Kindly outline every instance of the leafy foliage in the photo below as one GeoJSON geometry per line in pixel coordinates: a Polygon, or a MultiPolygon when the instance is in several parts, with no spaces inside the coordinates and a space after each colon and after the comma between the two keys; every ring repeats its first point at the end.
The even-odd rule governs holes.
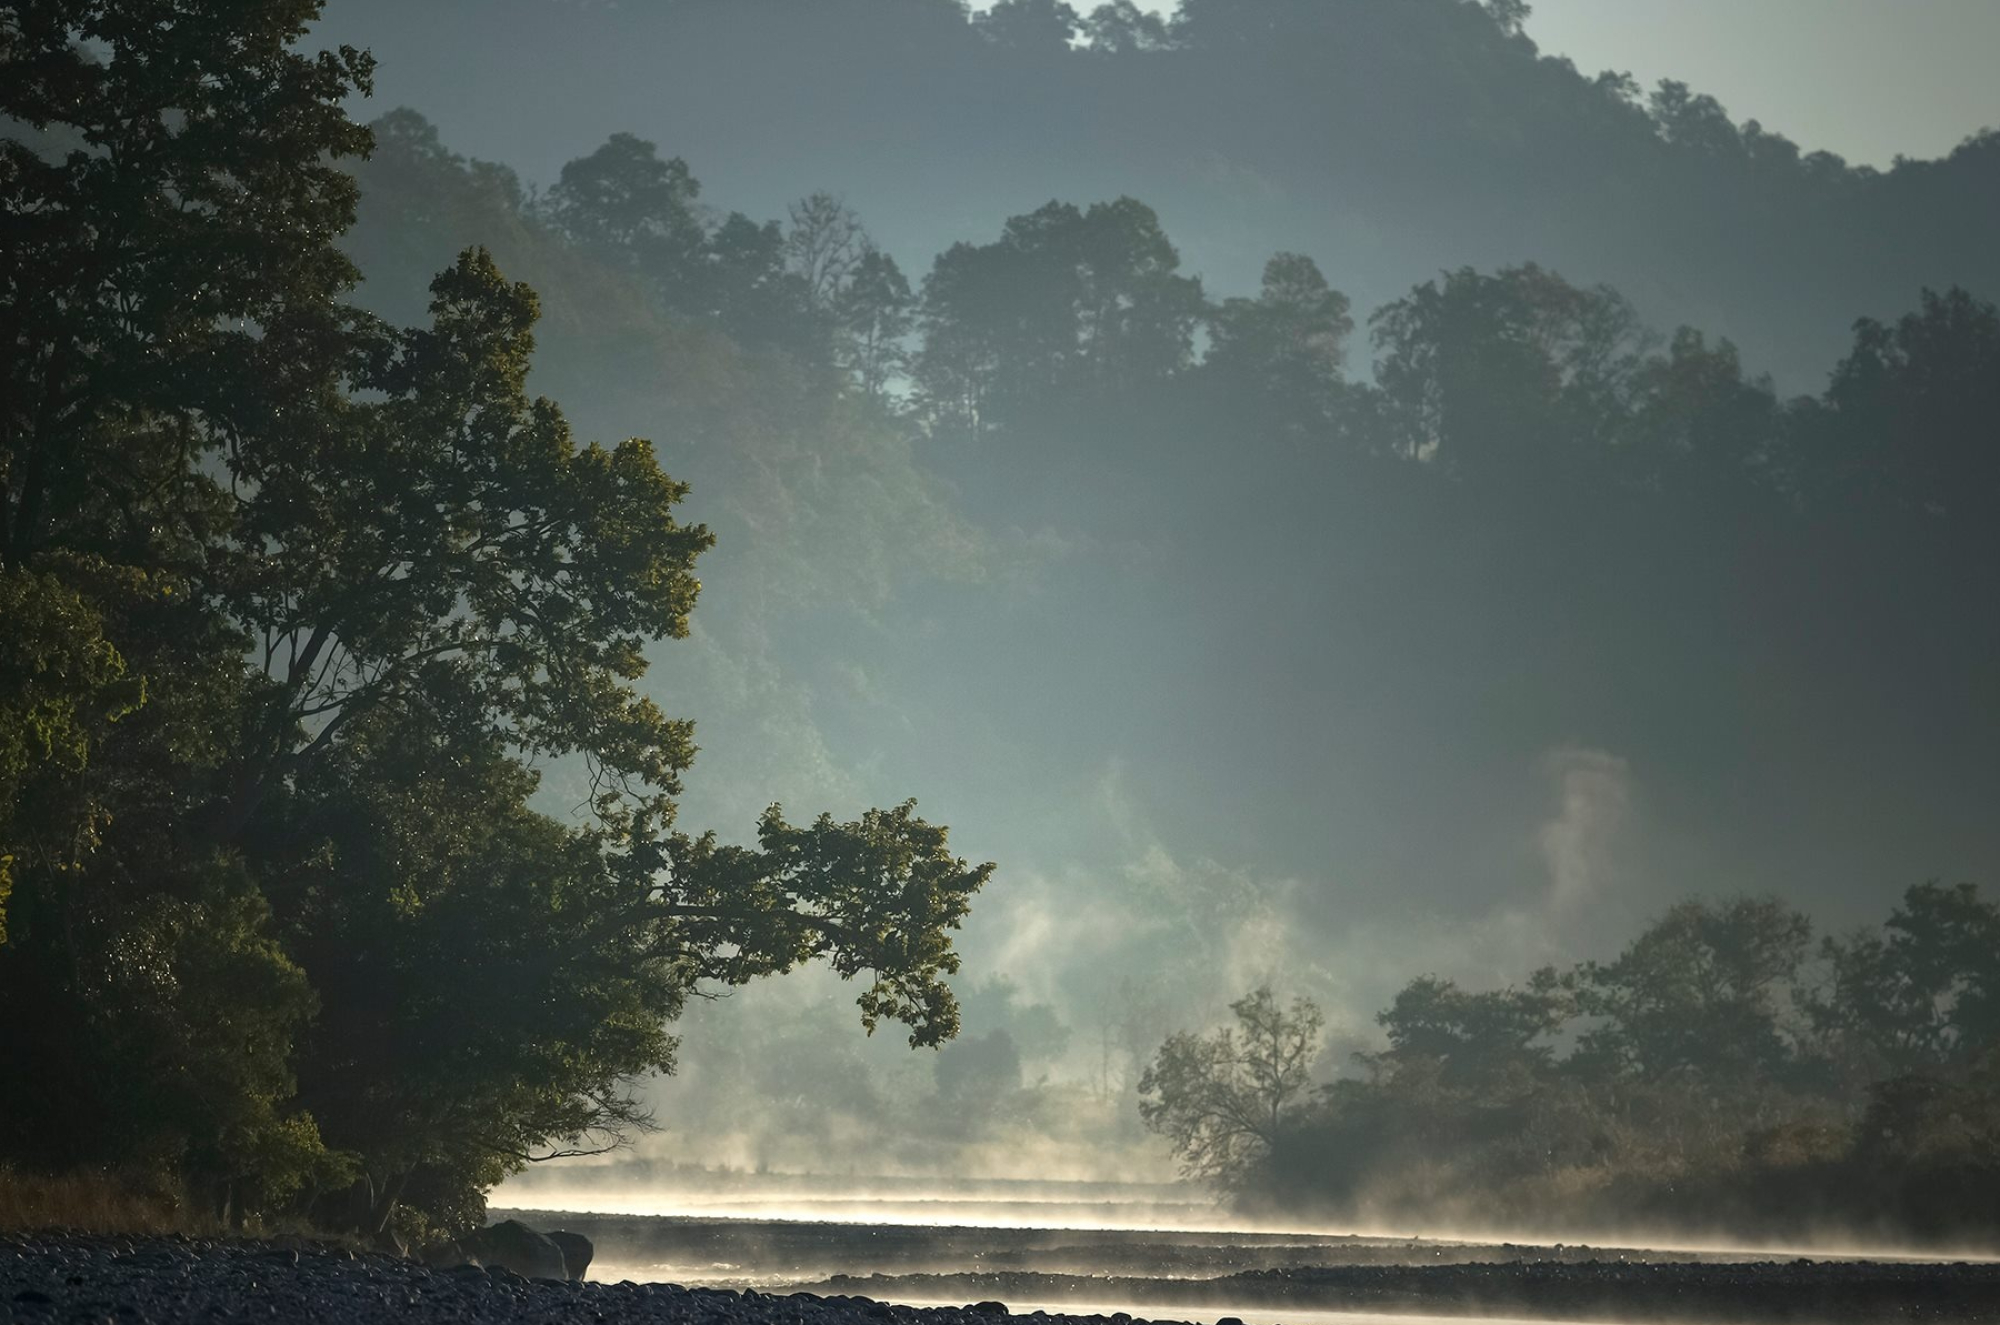
{"type": "Polygon", "coordinates": [[[1080,388],[1131,390],[1159,384],[1187,365],[1204,306],[1199,280],[1178,274],[1179,258],[1151,209],[1129,197],[1083,209],[1059,202],[1008,220],[998,241],[988,245],[957,244],[938,258],[922,289],[924,341],[913,376],[934,428],[1002,426],[1074,398],[1080,388]]]}
{"type": "MultiPolygon", "coordinates": [[[[647,1121],[629,1085],[674,1062],[669,1024],[693,992],[821,960],[867,982],[858,999],[865,1026],[902,1020],[922,1045],[956,1031],[951,934],[992,869],[960,862],[912,805],[794,829],[772,808],[752,849],[674,829],[693,730],[637,692],[651,645],[686,635],[709,531],[674,518],[687,486],[663,474],[647,441],[580,447],[556,404],[527,394],[538,300],[474,247],[432,281],[428,325],[404,330],[342,302],[357,273],[333,243],[352,219],[356,185],[341,165],[371,142],[341,104],[368,84],[366,55],[293,51],[318,4],[185,4],[148,19],[127,6],[50,0],[0,19],[0,112],[24,128],[0,143],[8,336],[0,476],[0,866],[0,1058],[36,1067],[0,1084],[0,1158],[52,1166],[125,1163],[183,1179],[232,1217],[292,1209],[377,1232],[409,1201],[421,1222],[474,1220],[485,1187],[535,1157],[616,1142],[647,1121]],[[580,759],[592,779],[585,812],[566,824],[536,808],[537,760],[580,759]]],[[[692,177],[623,136],[566,174],[549,210],[580,246],[691,285],[693,305],[748,335],[775,328],[804,297],[777,230],[735,216],[712,232],[694,219],[692,177]]],[[[456,164],[419,120],[386,122],[400,165],[424,172],[456,164]]],[[[524,206],[511,174],[473,167],[467,205],[524,206]]]]}
{"type": "Polygon", "coordinates": [[[1295,999],[1289,1007],[1281,1006],[1269,987],[1261,987],[1230,1005],[1236,1024],[1205,1036],[1181,1032],[1169,1037],[1139,1080],[1140,1112],[1147,1125],[1167,1136],[1190,1176],[1228,1180],[1238,1177],[1266,1155],[1309,1098],[1312,1068],[1322,1049],[1323,1012],[1306,998],[1295,999]]]}
{"type": "Polygon", "coordinates": [[[1360,1072],[1317,1085],[1289,1077],[1284,1107],[1236,1108],[1252,1094],[1230,1032],[1169,1037],[1147,1076],[1141,1116],[1171,1141],[1190,1173],[1224,1182],[1254,1209],[1496,1219],[1561,1233],[1589,1221],[1637,1220],[1753,1235],[1801,1235],[1819,1226],[1885,1224],[1913,1237],[1960,1237],[2000,1226],[1987,1177],[2000,1169],[2000,1131],[1992,1123],[2000,1039],[1987,995],[1999,907],[1970,885],[1911,887],[1881,929],[1824,941],[1824,968],[1809,966],[1811,923],[1768,898],[1681,903],[1653,922],[1614,961],[1538,971],[1523,986],[1476,993],[1430,975],[1411,981],[1380,1016],[1388,1047],[1355,1056],[1360,1072]]]}

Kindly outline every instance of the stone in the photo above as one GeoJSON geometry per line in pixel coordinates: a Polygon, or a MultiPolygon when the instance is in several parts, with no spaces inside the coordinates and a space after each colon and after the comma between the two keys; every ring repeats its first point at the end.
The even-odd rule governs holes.
{"type": "Polygon", "coordinates": [[[468,1256],[489,1268],[499,1267],[528,1279],[564,1280],[569,1277],[561,1250],[545,1236],[517,1220],[507,1220],[476,1231],[460,1241],[468,1256]]]}
{"type": "Polygon", "coordinates": [[[583,1280],[594,1255],[594,1246],[590,1239],[581,1234],[566,1230],[555,1230],[546,1234],[547,1239],[556,1246],[561,1254],[568,1278],[572,1280],[583,1280]]]}

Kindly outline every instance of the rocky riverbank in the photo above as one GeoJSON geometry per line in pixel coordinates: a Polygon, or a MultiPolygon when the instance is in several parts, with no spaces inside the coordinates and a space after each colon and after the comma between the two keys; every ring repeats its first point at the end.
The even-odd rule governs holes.
{"type": "MultiPolygon", "coordinates": [[[[987,1325],[1008,1311],[999,1301],[1056,1303],[1064,1299],[1159,1304],[1158,1318],[1194,1313],[1201,1304],[1266,1307],[1281,1321],[1286,1312],[1330,1311],[1531,1316],[1546,1320],[1789,1322],[2000,1322],[2000,1266],[1835,1262],[1693,1263],[1543,1262],[1409,1266],[1347,1266],[1255,1272],[1192,1282],[1025,1274],[903,1275],[829,1281],[814,1291],[781,1294],[649,1284],[530,1280],[505,1270],[464,1267],[440,1271],[411,1260],[323,1245],[52,1235],[0,1238],[0,1319],[37,1325],[87,1321],[133,1325],[257,1321],[371,1325],[375,1322],[670,1323],[674,1325],[987,1325]],[[954,1299],[979,1302],[965,1307],[894,1306],[877,1298],[954,1299]]],[[[1048,1325],[1130,1325],[1130,1316],[1050,1315],[1048,1325]]]]}
{"type": "Polygon", "coordinates": [[[529,1280],[505,1270],[464,1267],[437,1271],[415,1261],[335,1247],[167,1238],[113,1238],[45,1235],[0,1238],[0,1320],[37,1325],[88,1321],[132,1325],[264,1321],[341,1325],[426,1322],[588,1325],[733,1325],[745,1321],[769,1325],[988,1325],[996,1310],[915,1309],[808,1294],[784,1296],[649,1284],[529,1280]]]}

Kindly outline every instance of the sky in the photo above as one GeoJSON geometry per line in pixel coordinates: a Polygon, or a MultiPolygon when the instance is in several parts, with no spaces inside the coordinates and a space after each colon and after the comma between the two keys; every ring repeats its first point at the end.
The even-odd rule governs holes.
{"type": "MultiPolygon", "coordinates": [[[[1738,119],[1754,118],[1809,148],[1836,151],[1854,163],[1888,166],[1897,154],[1919,157],[1943,156],[1978,127],[2000,127],[2000,81],[1992,77],[1992,57],[2000,48],[2000,0],[1632,0],[1536,0],[1527,29],[1546,53],[1566,55],[1586,72],[1614,69],[1632,72],[1644,86],[1671,76],[1716,96],[1738,119]]],[[[1174,5],[1155,2],[1146,7],[1167,13],[1174,5]]]]}
{"type": "Polygon", "coordinates": [[[2000,127],[2000,83],[1992,76],[1992,57],[2000,48],[2000,2],[1993,0],[1576,0],[1536,0],[1528,30],[1547,53],[1568,55],[1582,70],[1628,69],[1645,85],[1673,76],[1714,95],[1740,119],[1754,117],[1809,147],[1835,151],[1855,162],[1886,166],[1899,153],[1920,158],[1943,155],[1978,127],[2000,127]]]}

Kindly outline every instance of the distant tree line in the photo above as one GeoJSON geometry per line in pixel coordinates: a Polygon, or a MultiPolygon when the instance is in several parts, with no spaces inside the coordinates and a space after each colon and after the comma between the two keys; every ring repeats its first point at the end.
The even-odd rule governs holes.
{"type": "Polygon", "coordinates": [[[1387,1046],[1358,1054],[1329,1081],[1312,1079],[1324,1039],[1319,1009],[1302,999],[1285,1008],[1264,988],[1233,1005],[1235,1025],[1208,1034],[1178,1032],[1161,1046],[1140,1087],[1145,1121],[1172,1142],[1188,1173],[1223,1184],[1247,1210],[1361,1219],[1526,1226],[1558,1233],[1672,1230],[1740,1237],[1836,1236],[1947,1241],[1990,1238],[2000,1223],[2000,908],[1971,885],[1912,887],[1881,927],[1819,938],[1807,916],[1768,898],[1681,902],[1654,921],[1613,960],[1538,970],[1516,987],[1473,991],[1432,975],[1413,979],[1377,1017],[1387,1046]]]}
{"type": "Polygon", "coordinates": [[[787,223],[705,214],[688,164],[626,133],[568,165],[545,196],[530,199],[508,170],[452,157],[421,117],[399,110],[376,124],[382,155],[370,172],[420,162],[427,192],[489,181],[506,212],[636,282],[668,316],[711,325],[742,346],[776,353],[806,372],[837,374],[845,388],[935,439],[1037,445],[1111,406],[1166,397],[1236,431],[1294,438],[1331,452],[1399,459],[1486,489],[1617,488],[1702,505],[1765,501],[1776,511],[1943,521],[1968,529],[2000,502],[2000,450],[1989,443],[2000,395],[2000,310],[1964,289],[1923,292],[1918,308],[1889,324],[1864,318],[1824,393],[1788,401],[1744,365],[1735,346],[1687,327],[1661,339],[1615,289],[1577,286],[1538,265],[1446,272],[1368,318],[1373,374],[1348,374],[1356,323],[1349,302],[1306,254],[1274,254],[1255,297],[1209,298],[1147,205],[1128,197],[1082,207],[1058,201],[1007,220],[993,243],[954,243],[915,286],[837,197],[815,193],[791,207],[787,223]]]}
{"type": "Polygon", "coordinates": [[[995,242],[953,244],[915,286],[838,199],[822,192],[793,205],[788,223],[706,215],[687,164],[623,133],[567,167],[545,197],[528,201],[506,171],[453,159],[414,114],[399,111],[376,125],[384,156],[427,156],[435,188],[496,170],[516,215],[617,272],[629,273],[668,316],[710,324],[743,346],[776,354],[806,374],[835,374],[848,391],[937,440],[1040,447],[1119,406],[1171,400],[1211,429],[1289,439],[1335,454],[1398,459],[1495,493],[1620,489],[1705,508],[1764,503],[1773,517],[1810,511],[1845,520],[1913,520],[1973,530],[2000,502],[2000,450],[1989,443],[2000,395],[2000,311],[1963,289],[1924,293],[1918,308],[1891,323],[1863,320],[1823,394],[1786,400],[1744,365],[1735,346],[1686,327],[1663,340],[1609,287],[1579,287],[1536,265],[1446,272],[1368,318],[1373,374],[1348,372],[1356,323],[1349,301],[1305,254],[1273,255],[1255,297],[1209,298],[1147,206],[1129,197],[1083,207],[1057,201],[1007,221],[995,242]]]}
{"type": "Polygon", "coordinates": [[[667,120],[707,105],[741,109],[702,131],[708,141],[767,150],[773,159],[816,161],[873,208],[899,256],[946,246],[926,218],[930,180],[994,213],[1089,189],[1092,178],[1123,179],[1241,281],[1244,234],[1327,256],[1344,240],[1370,255],[1370,270],[1349,273],[1350,291],[1377,305],[1394,289],[1373,281],[1443,259],[1490,266],[1524,257],[1614,283],[1659,317],[1727,332],[1790,386],[1811,381],[1837,349],[1842,322],[1861,310],[1888,312],[1924,284],[1961,283],[1991,298],[2000,274],[1983,231],[2000,183],[2000,134],[1970,123],[1959,146],[1933,160],[1898,158],[1878,170],[1735,115],[1704,90],[1670,78],[1645,87],[1622,71],[1585,69],[1536,47],[1530,6],[1517,0],[1189,0],[1168,17],[1134,4],[1028,0],[973,8],[956,0],[778,0],[755,8],[688,2],[591,21],[603,40],[673,48],[655,64],[609,59],[627,77],[652,69],[666,75],[658,99],[667,120]]]}

